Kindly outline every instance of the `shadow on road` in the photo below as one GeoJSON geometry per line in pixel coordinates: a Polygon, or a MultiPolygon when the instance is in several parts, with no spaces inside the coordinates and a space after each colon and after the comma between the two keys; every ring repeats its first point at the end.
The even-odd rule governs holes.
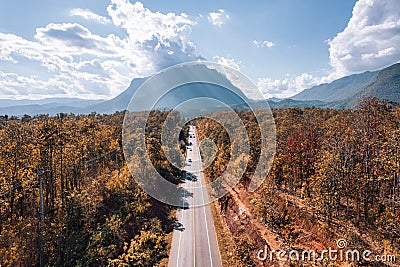
{"type": "Polygon", "coordinates": [[[176,218],[173,225],[173,228],[174,230],[183,231],[186,229],[184,228],[182,223],[180,223],[176,218]]]}
{"type": "Polygon", "coordinates": [[[197,176],[189,172],[185,171],[183,171],[182,180],[185,181],[187,180],[188,181],[196,182],[198,180],[197,176]]]}

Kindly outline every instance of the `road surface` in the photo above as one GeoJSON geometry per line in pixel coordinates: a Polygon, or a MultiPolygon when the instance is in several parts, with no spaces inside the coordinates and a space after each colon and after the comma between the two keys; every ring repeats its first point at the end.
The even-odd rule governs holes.
{"type": "Polygon", "coordinates": [[[202,164],[195,129],[196,128],[190,125],[189,136],[189,141],[193,144],[187,148],[186,165],[185,169],[186,173],[182,185],[183,189],[182,204],[185,208],[177,209],[177,224],[174,231],[168,267],[189,267],[193,266],[204,267],[222,267],[221,261],[211,210],[209,205],[204,205],[198,206],[199,203],[208,203],[208,194],[205,188],[200,187],[205,184],[204,176],[201,170],[202,164]]]}

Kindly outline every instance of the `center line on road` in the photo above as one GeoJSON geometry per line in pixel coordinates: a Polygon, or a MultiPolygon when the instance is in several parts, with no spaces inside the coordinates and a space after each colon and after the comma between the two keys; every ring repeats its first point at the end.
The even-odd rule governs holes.
{"type": "MultiPolygon", "coordinates": [[[[203,206],[204,217],[206,228],[207,237],[209,254],[210,258],[210,266],[212,267],[213,265],[211,249],[210,244],[209,231],[208,226],[206,213],[204,200],[204,196],[203,185],[202,183],[204,179],[204,177],[202,174],[200,163],[201,161],[198,162],[200,186],[202,198],[202,202],[203,206]]],[[[199,155],[200,153],[199,148],[197,145],[197,151],[199,155]]],[[[196,131],[194,131],[195,132],[196,142],[197,140],[197,135],[196,131]]]]}
{"type": "MultiPolygon", "coordinates": [[[[194,244],[194,249],[193,247],[194,253],[194,267],[196,266],[196,234],[195,217],[195,192],[194,181],[192,181],[192,187],[193,199],[192,197],[193,205],[192,209],[193,211],[193,222],[194,244]]],[[[196,145],[196,140],[194,140],[194,144],[192,145],[196,145]]],[[[193,167],[193,164],[190,165],[193,167]]],[[[194,154],[193,152],[192,154],[194,154]]]]}
{"type": "MultiPolygon", "coordinates": [[[[211,251],[210,245],[209,232],[208,226],[206,213],[205,206],[203,206],[204,217],[206,226],[206,230],[208,243],[208,246],[210,258],[211,267],[213,266],[212,256],[211,251]]],[[[204,202],[204,196],[203,189],[201,189],[202,193],[202,194],[203,204],[204,202]]]]}

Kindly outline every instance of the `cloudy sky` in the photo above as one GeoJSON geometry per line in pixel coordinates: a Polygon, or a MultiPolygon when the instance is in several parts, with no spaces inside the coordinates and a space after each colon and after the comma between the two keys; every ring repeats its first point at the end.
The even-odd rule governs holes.
{"type": "Polygon", "coordinates": [[[290,96],[308,87],[354,73],[379,69],[400,61],[400,0],[394,0],[268,0],[262,1],[216,0],[144,0],[140,2],[125,0],[95,0],[88,1],[66,0],[38,0],[34,1],[16,0],[0,0],[0,98],[27,98],[34,99],[49,97],[111,98],[126,89],[134,77],[145,77],[173,64],[200,59],[225,63],[239,69],[259,86],[266,97],[283,97],[290,96]]]}

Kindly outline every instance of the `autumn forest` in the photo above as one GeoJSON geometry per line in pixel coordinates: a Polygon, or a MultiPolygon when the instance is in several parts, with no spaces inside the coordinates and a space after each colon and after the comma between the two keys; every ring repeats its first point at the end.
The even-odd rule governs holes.
{"type": "MultiPolygon", "coordinates": [[[[398,104],[372,98],[363,102],[354,110],[342,110],[310,108],[273,109],[276,128],[276,152],[271,169],[262,186],[253,194],[246,191],[257,160],[259,130],[269,125],[259,125],[251,111],[237,111],[246,128],[250,141],[251,153],[246,171],[236,188],[213,204],[219,242],[233,246],[220,246],[224,264],[234,266],[256,266],[263,265],[255,259],[256,251],[267,243],[271,247],[313,247],[320,248],[324,245],[334,243],[337,238],[344,237],[353,245],[397,254],[400,250],[400,109],[398,104]],[[234,254],[228,258],[228,247],[234,247],[234,254]],[[238,213],[239,206],[245,206],[247,211],[238,213]]],[[[53,117],[45,115],[19,118],[4,116],[0,118],[0,266],[166,266],[175,219],[175,208],[152,199],[138,186],[128,170],[123,153],[121,131],[125,112],[118,112],[112,115],[91,114],[87,115],[60,114],[53,117]]],[[[135,151],[135,141],[142,134],[139,127],[146,125],[147,152],[158,172],[178,185],[182,172],[171,165],[162,153],[159,130],[169,112],[156,111],[146,122],[145,112],[135,114],[133,123],[139,129],[131,132],[132,151],[131,156],[139,162],[143,151],[135,151]]],[[[231,144],[220,124],[208,119],[199,118],[190,122],[198,128],[200,139],[211,138],[217,147],[216,157],[205,171],[207,179],[212,181],[223,171],[228,161],[231,144]]],[[[222,112],[217,114],[222,122],[230,119],[222,112]]],[[[183,147],[187,141],[184,130],[180,141],[183,147]]],[[[149,166],[140,166],[145,173],[149,166]]],[[[174,119],[182,120],[177,113],[174,119]]],[[[255,111],[262,115],[264,111],[255,111]]]]}

